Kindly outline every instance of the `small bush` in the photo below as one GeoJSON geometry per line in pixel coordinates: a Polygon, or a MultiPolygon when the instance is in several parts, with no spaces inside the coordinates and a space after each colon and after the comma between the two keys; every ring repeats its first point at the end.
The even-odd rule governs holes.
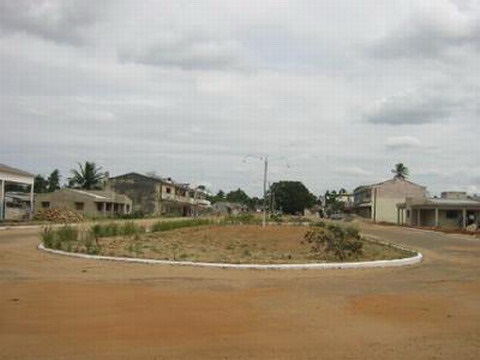
{"type": "Polygon", "coordinates": [[[312,222],[310,225],[310,226],[315,227],[319,227],[324,228],[326,225],[327,224],[323,221],[315,221],[317,222],[312,222]]]}
{"type": "Polygon", "coordinates": [[[337,260],[344,261],[350,258],[357,258],[362,254],[363,242],[357,228],[353,227],[347,227],[345,228],[338,225],[328,225],[325,227],[317,227],[307,232],[304,237],[306,241],[312,245],[312,251],[318,254],[333,255],[337,260]]]}
{"type": "Polygon", "coordinates": [[[50,248],[54,248],[55,237],[55,233],[53,229],[52,228],[48,226],[48,227],[43,228],[41,236],[42,241],[45,247],[50,248]]]}
{"type": "Polygon", "coordinates": [[[72,248],[72,243],[78,240],[79,233],[78,229],[67,225],[63,226],[63,227],[56,229],[49,227],[44,228],[42,232],[41,237],[45,247],[58,250],[65,250],[70,251],[72,248]]]}

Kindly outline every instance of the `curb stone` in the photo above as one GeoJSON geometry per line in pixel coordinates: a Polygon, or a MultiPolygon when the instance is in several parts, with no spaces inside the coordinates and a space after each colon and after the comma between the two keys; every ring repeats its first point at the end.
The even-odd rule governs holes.
{"type": "Polygon", "coordinates": [[[43,244],[39,244],[38,249],[51,253],[60,255],[80,258],[94,260],[102,260],[157,265],[189,266],[194,267],[233,269],[275,270],[297,270],[320,269],[350,269],[373,268],[395,267],[402,266],[413,265],[419,263],[423,260],[423,255],[419,253],[412,257],[400,259],[342,263],[319,263],[297,264],[241,264],[219,263],[213,263],[182,261],[161,260],[133,258],[91,255],[80,253],[74,253],[45,248],[43,244]]]}

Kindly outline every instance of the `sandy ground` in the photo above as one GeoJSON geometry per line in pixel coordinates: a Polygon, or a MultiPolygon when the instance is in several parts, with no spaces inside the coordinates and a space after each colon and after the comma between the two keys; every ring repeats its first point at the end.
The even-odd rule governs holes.
{"type": "Polygon", "coordinates": [[[193,268],[91,261],[53,255],[36,250],[38,229],[22,229],[0,231],[0,359],[13,359],[298,359],[480,359],[480,241],[471,237],[388,227],[363,225],[366,234],[419,249],[425,256],[425,261],[420,265],[398,268],[351,270],[309,270],[273,271],[193,268]]]}

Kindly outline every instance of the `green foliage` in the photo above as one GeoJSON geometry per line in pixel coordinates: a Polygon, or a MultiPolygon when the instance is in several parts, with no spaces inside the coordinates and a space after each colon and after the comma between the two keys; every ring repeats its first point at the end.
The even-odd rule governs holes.
{"type": "Polygon", "coordinates": [[[35,193],[46,193],[48,190],[48,181],[41,175],[36,175],[34,179],[34,189],[35,193]]]}
{"type": "Polygon", "coordinates": [[[402,163],[397,163],[396,165],[395,163],[395,168],[390,171],[394,174],[396,175],[394,177],[398,179],[405,179],[408,177],[409,173],[409,169],[402,163]]]}
{"type": "Polygon", "coordinates": [[[69,187],[78,188],[86,190],[92,190],[101,188],[101,183],[103,179],[104,175],[101,171],[101,167],[97,167],[95,163],[86,161],[84,165],[78,164],[79,170],[73,169],[71,170],[72,176],[69,180],[69,187]]]}
{"type": "Polygon", "coordinates": [[[190,220],[164,221],[159,221],[153,224],[149,231],[153,232],[157,232],[168,231],[177,229],[182,228],[199,226],[208,225],[212,225],[214,221],[206,219],[192,219],[190,220]]]}
{"type": "Polygon", "coordinates": [[[58,169],[55,169],[50,175],[47,180],[48,184],[48,188],[47,191],[49,192],[53,192],[60,189],[60,177],[61,179],[60,173],[58,169]]]}
{"type": "Polygon", "coordinates": [[[326,191],[324,196],[325,200],[325,206],[327,214],[330,215],[334,213],[343,212],[345,211],[345,206],[344,202],[340,201],[339,202],[339,197],[347,192],[343,188],[338,191],[334,190],[330,191],[328,190],[326,191]]]}
{"type": "Polygon", "coordinates": [[[261,219],[249,213],[245,213],[243,214],[235,215],[231,215],[224,218],[221,223],[226,225],[239,224],[257,224],[261,223],[261,219]]]}
{"type": "Polygon", "coordinates": [[[323,227],[315,227],[304,235],[305,240],[312,245],[312,251],[318,254],[333,255],[337,260],[344,261],[351,258],[357,258],[362,254],[363,242],[357,228],[351,226],[349,227],[344,227],[334,224],[329,224],[323,227]]]}
{"type": "Polygon", "coordinates": [[[270,191],[275,198],[276,210],[280,210],[287,214],[294,214],[303,213],[304,209],[312,207],[315,204],[316,200],[315,196],[299,181],[279,181],[281,182],[276,182],[271,186],[270,191]]]}
{"type": "Polygon", "coordinates": [[[239,188],[235,191],[230,191],[226,196],[226,201],[230,202],[243,204],[248,205],[250,199],[248,195],[242,190],[239,188]]]}
{"type": "Polygon", "coordinates": [[[45,227],[42,232],[41,237],[45,247],[58,250],[63,250],[70,251],[72,247],[72,244],[79,240],[79,232],[77,228],[70,226],[66,225],[57,229],[49,227],[45,227]]]}
{"type": "Polygon", "coordinates": [[[95,238],[109,237],[120,236],[133,236],[145,233],[146,229],[142,226],[138,225],[131,221],[123,223],[117,223],[113,222],[105,224],[96,224],[91,227],[91,232],[95,238]]]}

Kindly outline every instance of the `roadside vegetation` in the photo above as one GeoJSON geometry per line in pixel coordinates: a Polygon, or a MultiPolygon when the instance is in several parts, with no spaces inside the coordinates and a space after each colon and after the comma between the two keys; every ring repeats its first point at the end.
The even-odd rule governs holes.
{"type": "Polygon", "coordinates": [[[265,229],[260,226],[261,219],[252,215],[233,216],[219,220],[201,219],[159,221],[147,228],[130,221],[121,223],[115,222],[76,227],[67,225],[59,228],[46,227],[42,234],[42,241],[46,247],[65,251],[110,256],[147,258],[164,260],[233,263],[258,263],[262,264],[358,261],[393,259],[412,256],[410,252],[370,241],[361,237],[356,227],[320,222],[306,222],[301,219],[296,224],[290,220],[285,224],[271,222],[265,229]]]}

